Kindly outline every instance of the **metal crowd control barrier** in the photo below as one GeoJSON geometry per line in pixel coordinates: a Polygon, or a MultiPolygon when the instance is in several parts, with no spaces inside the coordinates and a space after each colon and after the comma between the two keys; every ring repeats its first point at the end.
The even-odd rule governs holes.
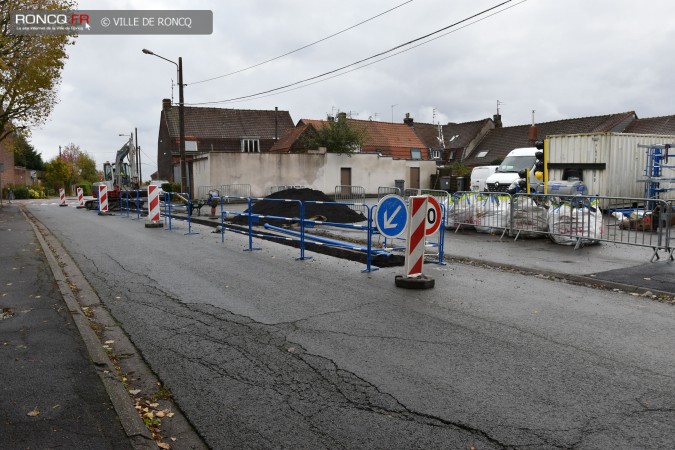
{"type": "MultiPolygon", "coordinates": [[[[281,237],[272,234],[258,233],[253,233],[253,223],[258,223],[263,219],[268,219],[284,221],[289,223],[298,222],[304,213],[304,208],[301,200],[280,199],[258,198],[231,196],[227,197],[221,196],[221,242],[224,242],[224,231],[241,231],[225,226],[225,217],[229,215],[247,217],[247,221],[249,241],[248,247],[245,251],[261,250],[258,248],[254,248],[252,238],[259,237],[275,239],[279,239],[281,237]],[[291,203],[297,204],[300,213],[299,217],[293,218],[269,215],[253,214],[252,209],[254,201],[263,201],[291,203]],[[224,209],[224,204],[229,200],[235,199],[247,201],[248,209],[246,212],[236,211],[228,211],[224,209]]],[[[304,239],[301,239],[300,257],[298,259],[306,259],[304,252],[304,239]]],[[[296,240],[292,238],[284,238],[281,240],[291,241],[296,240]]]]}
{"type": "Polygon", "coordinates": [[[351,209],[362,213],[366,210],[360,205],[365,205],[365,188],[361,186],[341,185],[335,186],[334,197],[336,202],[352,203],[355,206],[350,206],[351,209]]]}
{"type": "Polygon", "coordinates": [[[456,233],[459,229],[474,228],[479,232],[493,234],[501,233],[501,240],[510,228],[510,207],[512,199],[509,194],[501,193],[476,192],[470,191],[468,192],[455,192],[448,197],[448,203],[445,224],[447,228],[454,228],[456,233]]]}
{"type": "Polygon", "coordinates": [[[504,193],[469,192],[456,192],[451,197],[446,222],[447,228],[474,228],[478,231],[495,233],[501,231],[503,236],[508,231],[516,240],[521,237],[548,237],[557,243],[575,245],[575,249],[587,243],[604,242],[650,248],[654,251],[651,260],[660,259],[658,251],[667,251],[672,261],[674,249],[671,245],[671,228],[675,223],[675,214],[673,201],[654,199],[619,197],[607,197],[583,195],[554,195],[518,193],[512,196],[504,193]]]}
{"type": "Polygon", "coordinates": [[[191,212],[190,202],[191,202],[189,193],[184,193],[164,192],[164,208],[165,226],[168,223],[167,231],[173,231],[172,223],[173,215],[173,209],[185,209],[187,213],[187,217],[188,231],[185,235],[199,234],[191,230],[191,212]],[[184,205],[173,205],[172,200],[172,196],[179,198],[182,201],[187,203],[184,205]]]}
{"type": "Polygon", "coordinates": [[[402,194],[403,194],[399,188],[395,187],[386,187],[380,186],[382,187],[378,187],[378,201],[382,198],[387,195],[392,195],[390,194],[402,196],[402,194]]]}
{"type": "Polygon", "coordinates": [[[232,184],[228,185],[222,185],[217,188],[221,196],[226,198],[229,204],[229,199],[250,198],[251,196],[251,184],[232,184]]]}
{"type": "Polygon", "coordinates": [[[305,247],[307,243],[318,245],[361,251],[366,253],[366,268],[364,272],[379,270],[372,267],[372,254],[390,254],[386,250],[372,250],[372,236],[376,231],[373,225],[372,208],[365,203],[359,205],[351,203],[329,202],[333,204],[342,204],[348,206],[360,206],[368,212],[367,219],[367,225],[358,225],[314,220],[305,218],[305,204],[309,203],[313,204],[330,203],[318,201],[305,201],[285,199],[253,198],[236,197],[235,199],[246,201],[248,205],[248,212],[225,210],[224,206],[227,199],[221,198],[221,242],[224,242],[224,234],[226,230],[241,234],[246,234],[249,238],[248,248],[244,251],[260,250],[253,247],[252,237],[272,239],[295,242],[299,242],[300,254],[298,260],[311,259],[305,255],[305,247]],[[367,243],[365,247],[324,237],[306,234],[306,228],[319,225],[330,226],[367,231],[367,243]],[[297,203],[300,215],[296,217],[286,217],[256,214],[252,213],[254,201],[264,201],[297,203]],[[281,236],[273,234],[253,232],[253,226],[254,222],[261,224],[266,219],[279,220],[298,224],[299,231],[290,230],[264,223],[263,228],[290,235],[290,237],[281,236]],[[248,232],[226,226],[225,219],[231,216],[240,216],[247,217],[248,232]]]}
{"type": "MultiPolygon", "coordinates": [[[[303,233],[307,224],[316,225],[330,226],[347,229],[366,231],[367,235],[367,244],[366,248],[352,244],[328,239],[315,236],[311,237],[315,244],[333,246],[357,251],[366,252],[367,267],[363,272],[370,272],[379,268],[372,269],[372,259],[373,251],[372,246],[373,224],[372,208],[364,203],[336,202],[310,201],[305,201],[304,204],[333,204],[338,203],[349,207],[354,210],[367,211],[367,225],[361,225],[349,224],[324,221],[308,220],[303,217],[302,223],[303,233]]],[[[378,254],[383,253],[378,251],[378,254]]]]}
{"type": "Polygon", "coordinates": [[[200,199],[205,199],[209,198],[209,193],[213,191],[219,191],[220,186],[199,186],[197,189],[197,194],[198,192],[197,198],[200,199]]]}
{"type": "Polygon", "coordinates": [[[131,209],[129,205],[129,192],[135,192],[136,196],[135,201],[135,205],[137,214],[137,218],[131,220],[140,220],[140,209],[141,211],[140,203],[141,205],[140,198],[140,193],[139,189],[134,191],[122,191],[120,194],[120,217],[123,217],[123,212],[126,211],[126,217],[129,218],[131,209]],[[124,199],[124,208],[123,206],[122,199],[124,199]]]}

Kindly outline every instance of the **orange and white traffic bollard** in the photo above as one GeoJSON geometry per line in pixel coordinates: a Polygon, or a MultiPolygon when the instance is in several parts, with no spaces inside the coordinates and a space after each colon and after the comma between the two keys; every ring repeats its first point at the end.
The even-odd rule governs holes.
{"type": "Polygon", "coordinates": [[[159,189],[159,187],[155,185],[148,185],[148,222],[144,223],[146,228],[163,228],[163,224],[160,220],[159,189]]]}
{"type": "Polygon", "coordinates": [[[108,200],[107,185],[98,185],[99,190],[98,194],[99,206],[99,210],[98,215],[110,215],[108,207],[108,200]]]}
{"type": "Polygon", "coordinates": [[[78,204],[77,209],[81,209],[86,207],[85,206],[83,196],[83,190],[81,187],[77,187],[79,188],[76,188],[78,200],[78,204]]]}
{"type": "Polygon", "coordinates": [[[61,189],[60,187],[59,192],[60,201],[59,205],[60,207],[64,207],[67,206],[65,196],[65,191],[62,187],[61,189]]]}
{"type": "Polygon", "coordinates": [[[409,198],[410,204],[408,210],[409,215],[407,233],[407,243],[405,255],[404,276],[395,276],[395,286],[410,289],[424,289],[433,288],[435,284],[435,280],[433,278],[426,276],[422,273],[424,258],[425,241],[427,220],[428,200],[428,196],[413,196],[409,198]]]}

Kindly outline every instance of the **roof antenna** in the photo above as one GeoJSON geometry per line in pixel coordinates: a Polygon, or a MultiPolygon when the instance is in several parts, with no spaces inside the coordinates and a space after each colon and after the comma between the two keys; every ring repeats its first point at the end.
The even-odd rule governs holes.
{"type": "Polygon", "coordinates": [[[535,110],[532,110],[532,126],[535,126],[535,110]]]}
{"type": "Polygon", "coordinates": [[[171,100],[172,106],[174,103],[174,85],[175,87],[174,81],[175,80],[171,79],[171,100]]]}
{"type": "Polygon", "coordinates": [[[500,105],[505,104],[499,100],[497,100],[497,115],[501,114],[499,109],[500,105]]]}

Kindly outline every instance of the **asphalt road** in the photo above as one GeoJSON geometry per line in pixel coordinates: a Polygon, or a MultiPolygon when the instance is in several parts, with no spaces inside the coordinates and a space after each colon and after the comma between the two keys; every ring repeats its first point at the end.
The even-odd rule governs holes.
{"type": "Polygon", "coordinates": [[[616,292],[596,290],[524,275],[458,264],[425,266],[425,272],[437,279],[435,289],[424,291],[397,290],[393,283],[397,268],[361,274],[362,264],[317,255],[310,261],[296,261],[297,250],[264,241],[259,243],[263,250],[244,253],[245,237],[228,233],[224,245],[207,227],[194,227],[200,234],[184,235],[187,229],[145,229],[142,223],[117,216],[101,217],[92,212],[34,204],[28,209],[61,240],[99,295],[209,445],[215,448],[628,448],[669,448],[675,441],[675,311],[674,306],[616,292]]]}

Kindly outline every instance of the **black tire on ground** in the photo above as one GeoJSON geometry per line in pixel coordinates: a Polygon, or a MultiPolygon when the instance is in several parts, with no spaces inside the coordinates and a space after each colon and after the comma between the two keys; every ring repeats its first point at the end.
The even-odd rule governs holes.
{"type": "Polygon", "coordinates": [[[408,289],[429,289],[435,287],[435,281],[433,278],[422,275],[418,277],[414,278],[409,278],[399,275],[395,276],[395,283],[396,287],[408,289]]]}

